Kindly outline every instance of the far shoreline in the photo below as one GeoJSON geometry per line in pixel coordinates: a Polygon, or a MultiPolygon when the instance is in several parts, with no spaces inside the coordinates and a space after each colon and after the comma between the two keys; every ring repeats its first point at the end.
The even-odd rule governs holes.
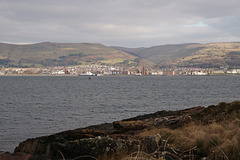
{"type": "Polygon", "coordinates": [[[47,76],[51,77],[49,76],[62,77],[165,77],[165,76],[169,77],[180,76],[197,77],[201,77],[216,76],[240,76],[240,74],[218,74],[202,75],[146,75],[142,76],[132,75],[110,75],[94,76],[87,76],[71,75],[67,75],[69,74],[63,75],[52,75],[48,74],[50,75],[42,74],[9,74],[5,75],[0,75],[0,77],[9,76],[30,76],[28,77],[33,76],[47,76]]]}

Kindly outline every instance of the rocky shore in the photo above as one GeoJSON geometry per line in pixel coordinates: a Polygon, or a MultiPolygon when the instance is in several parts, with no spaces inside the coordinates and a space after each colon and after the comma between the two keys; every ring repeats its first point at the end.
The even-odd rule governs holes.
{"type": "Polygon", "coordinates": [[[235,160],[239,159],[240,155],[240,102],[236,101],[231,103],[222,103],[204,108],[200,106],[178,111],[161,111],[151,114],[144,115],[111,123],[102,124],[63,132],[51,135],[29,139],[20,143],[15,149],[14,153],[4,153],[0,154],[0,160],[48,160],[81,159],[90,160],[95,159],[99,160],[122,159],[126,160],[141,159],[163,160],[182,159],[194,160],[203,159],[231,159],[235,160]]]}

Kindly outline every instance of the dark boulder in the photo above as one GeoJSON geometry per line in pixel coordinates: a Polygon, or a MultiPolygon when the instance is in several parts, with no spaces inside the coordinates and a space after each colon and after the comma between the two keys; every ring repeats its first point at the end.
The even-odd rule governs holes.
{"type": "Polygon", "coordinates": [[[33,160],[33,158],[30,154],[22,153],[17,152],[12,154],[8,152],[0,154],[0,160],[33,160]]]}

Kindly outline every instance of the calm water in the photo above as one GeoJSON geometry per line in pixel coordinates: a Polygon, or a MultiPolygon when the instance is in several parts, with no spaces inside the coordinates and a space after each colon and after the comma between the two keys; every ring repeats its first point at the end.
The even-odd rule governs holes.
{"type": "Polygon", "coordinates": [[[83,127],[91,125],[114,121],[161,110],[171,110],[182,109],[195,106],[206,106],[219,103],[223,101],[230,102],[240,99],[240,76],[169,76],[147,77],[94,77],[90,80],[86,77],[73,77],[35,76],[31,77],[25,76],[0,76],[0,151],[8,151],[12,152],[20,142],[29,138],[56,133],[61,131],[83,127]]]}

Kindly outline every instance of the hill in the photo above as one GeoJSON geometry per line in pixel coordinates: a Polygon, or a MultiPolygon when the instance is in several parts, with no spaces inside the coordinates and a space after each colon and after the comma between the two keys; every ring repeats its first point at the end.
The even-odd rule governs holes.
{"type": "Polygon", "coordinates": [[[113,48],[127,52],[133,54],[142,58],[145,58],[157,64],[160,64],[167,61],[182,57],[185,57],[190,55],[196,50],[188,49],[186,48],[191,45],[193,44],[168,44],[170,45],[165,45],[155,46],[148,48],[131,48],[117,47],[113,47],[113,48]]]}
{"type": "Polygon", "coordinates": [[[138,48],[108,47],[101,44],[85,43],[55,43],[46,42],[42,43],[25,45],[17,45],[0,43],[0,64],[9,67],[33,67],[52,66],[87,65],[91,64],[100,65],[141,66],[144,64],[146,66],[156,66],[173,68],[176,67],[187,67],[210,68],[228,67],[231,68],[240,68],[240,42],[216,43],[200,44],[196,43],[178,44],[172,44],[155,46],[147,48],[142,47],[138,48]]]}
{"type": "Polygon", "coordinates": [[[135,48],[113,47],[113,48],[130,53],[132,54],[148,60],[161,66],[162,67],[190,67],[213,68],[225,67],[236,68],[240,68],[240,42],[230,42],[228,43],[219,43],[199,44],[195,43],[183,44],[173,44],[167,45],[155,46],[148,48],[135,48]]]}
{"type": "Polygon", "coordinates": [[[86,64],[119,64],[123,63],[126,65],[131,63],[135,64],[137,57],[128,53],[105,46],[101,44],[81,43],[55,43],[46,42],[42,43],[25,45],[17,45],[0,43],[0,65],[10,66],[15,67],[24,67],[53,66],[75,65],[86,64]]]}

